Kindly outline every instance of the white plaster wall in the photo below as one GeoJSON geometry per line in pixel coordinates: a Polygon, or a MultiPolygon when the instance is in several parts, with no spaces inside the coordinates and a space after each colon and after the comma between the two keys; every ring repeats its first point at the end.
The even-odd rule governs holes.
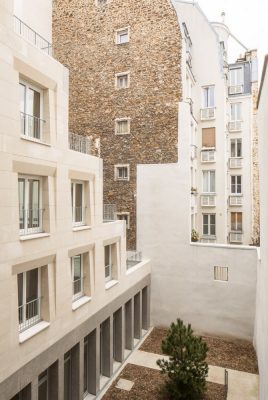
{"type": "Polygon", "coordinates": [[[268,160],[267,154],[268,154],[267,130],[268,124],[268,71],[266,71],[266,76],[263,84],[258,111],[259,148],[260,174],[260,218],[261,224],[260,228],[261,236],[261,260],[259,264],[258,271],[257,298],[256,317],[255,340],[258,358],[260,378],[260,400],[266,400],[268,397],[268,316],[268,223],[268,186],[267,182],[268,160]]]}

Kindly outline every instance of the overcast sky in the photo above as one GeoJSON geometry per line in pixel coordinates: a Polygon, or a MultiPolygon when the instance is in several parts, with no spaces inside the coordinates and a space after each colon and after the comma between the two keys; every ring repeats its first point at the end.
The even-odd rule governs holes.
{"type": "Polygon", "coordinates": [[[225,22],[233,34],[248,48],[257,48],[259,51],[259,68],[261,72],[264,55],[268,53],[268,0],[197,0],[200,6],[207,16],[210,21],[215,20],[220,21],[221,19],[220,15],[223,11],[226,13],[225,22]]]}

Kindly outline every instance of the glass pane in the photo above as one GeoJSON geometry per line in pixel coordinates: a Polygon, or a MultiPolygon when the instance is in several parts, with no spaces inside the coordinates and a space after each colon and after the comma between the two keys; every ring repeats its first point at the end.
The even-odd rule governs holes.
{"type": "Polygon", "coordinates": [[[83,185],[81,184],[76,183],[75,186],[75,204],[76,202],[75,206],[78,207],[80,207],[81,209],[82,205],[82,199],[83,189],[83,185]]]}
{"type": "Polygon", "coordinates": [[[203,171],[203,190],[206,194],[209,190],[208,179],[208,173],[207,171],[203,171]]]}
{"type": "Polygon", "coordinates": [[[75,282],[76,280],[81,278],[81,256],[75,256],[73,260],[73,267],[74,269],[73,274],[73,278],[75,282]]]}
{"type": "Polygon", "coordinates": [[[39,180],[29,179],[28,181],[29,189],[28,210],[28,227],[31,228],[35,228],[40,226],[40,202],[39,204],[40,198],[39,199],[40,189],[40,182],[39,180]]]}
{"type": "Polygon", "coordinates": [[[242,157],[242,143],[241,139],[238,139],[237,142],[237,157],[242,157]]]}
{"type": "Polygon", "coordinates": [[[24,85],[20,83],[20,111],[24,113],[26,112],[25,107],[25,103],[26,89],[25,85],[24,85]]]}
{"type": "Polygon", "coordinates": [[[209,103],[208,107],[214,107],[215,103],[214,98],[214,86],[210,86],[209,89],[209,103]]]}
{"type": "Polygon", "coordinates": [[[110,248],[109,246],[105,246],[105,266],[109,265],[110,263],[110,248]]]}
{"type": "Polygon", "coordinates": [[[38,400],[49,400],[48,397],[48,382],[47,369],[46,371],[39,375],[38,395],[38,400]]]}
{"type": "Polygon", "coordinates": [[[19,273],[17,277],[18,281],[18,304],[20,307],[23,303],[23,273],[19,273]]]}
{"type": "Polygon", "coordinates": [[[31,301],[36,300],[38,297],[38,269],[36,269],[26,272],[26,301],[27,303],[31,301]]]}
{"type": "Polygon", "coordinates": [[[214,193],[215,191],[215,171],[210,171],[210,192],[214,193]]]}
{"type": "Polygon", "coordinates": [[[231,157],[236,157],[236,143],[233,139],[231,142],[231,157]]]}
{"type": "Polygon", "coordinates": [[[24,213],[25,207],[25,180],[20,178],[18,181],[18,187],[19,205],[19,221],[20,229],[24,229],[25,227],[24,220],[25,222],[25,211],[24,213]]]}
{"type": "Polygon", "coordinates": [[[35,117],[40,118],[40,93],[30,88],[29,87],[28,94],[28,114],[29,114],[35,117]]]}

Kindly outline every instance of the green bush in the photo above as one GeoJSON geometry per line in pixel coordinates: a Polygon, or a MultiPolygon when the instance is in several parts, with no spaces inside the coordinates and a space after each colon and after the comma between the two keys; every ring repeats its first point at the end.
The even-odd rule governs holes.
{"type": "Polygon", "coordinates": [[[169,329],[166,339],[162,341],[162,351],[170,356],[170,360],[158,360],[157,363],[161,369],[162,373],[166,375],[165,392],[170,399],[183,400],[197,400],[202,398],[206,390],[206,379],[208,372],[208,364],[206,363],[206,359],[208,348],[206,343],[202,341],[201,337],[194,336],[191,325],[185,326],[182,320],[178,319],[176,323],[172,323],[169,329]]]}

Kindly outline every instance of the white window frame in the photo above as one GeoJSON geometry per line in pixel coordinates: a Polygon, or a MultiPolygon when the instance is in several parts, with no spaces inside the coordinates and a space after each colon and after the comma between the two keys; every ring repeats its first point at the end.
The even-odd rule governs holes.
{"type": "Polygon", "coordinates": [[[73,227],[85,226],[85,181],[75,180],[71,180],[71,184],[72,208],[72,223],[73,227]],[[75,204],[76,204],[75,185],[78,185],[76,184],[82,185],[82,203],[81,221],[75,221],[75,209],[77,208],[75,204]]]}
{"type": "Polygon", "coordinates": [[[230,103],[230,121],[233,122],[242,122],[242,102],[234,102],[230,103]],[[232,113],[233,115],[234,113],[234,119],[233,117],[232,113]],[[238,118],[239,117],[241,118],[238,118]]]}
{"type": "Polygon", "coordinates": [[[105,275],[104,273],[105,278],[105,282],[108,282],[112,280],[112,267],[113,269],[112,260],[112,245],[108,245],[106,246],[104,246],[104,269],[105,275]],[[105,265],[105,248],[108,246],[109,248],[109,264],[105,265]],[[106,270],[108,270],[108,274],[106,277],[106,270]]]}
{"type": "MultiPolygon", "coordinates": [[[[19,180],[23,179],[25,187],[24,188],[24,197],[25,195],[23,207],[21,209],[21,204],[19,204],[19,214],[22,212],[23,214],[23,224],[24,228],[20,228],[19,231],[20,236],[31,234],[37,234],[43,232],[43,219],[42,198],[42,194],[43,190],[42,189],[43,181],[42,177],[38,176],[28,175],[18,175],[18,187],[19,185],[19,180]],[[39,181],[39,205],[38,212],[39,226],[37,227],[28,228],[28,218],[27,216],[29,212],[29,181],[31,179],[39,181]]],[[[19,226],[21,222],[21,217],[19,216],[19,226]]]]}
{"type": "Polygon", "coordinates": [[[130,27],[126,27],[118,29],[117,28],[115,35],[115,41],[117,45],[122,45],[128,43],[129,43],[130,39],[130,27]],[[127,40],[123,42],[122,43],[120,39],[122,34],[124,34],[124,32],[127,32],[127,40]]]}
{"type": "Polygon", "coordinates": [[[215,194],[216,192],[216,171],[214,170],[202,170],[202,182],[203,194],[215,194]],[[205,184],[205,180],[204,178],[205,174],[208,174],[208,186],[210,190],[209,191],[205,191],[204,188],[205,184]],[[212,181],[212,172],[214,176],[214,184],[215,190],[213,191],[211,191],[212,181]]]}
{"type": "MultiPolygon", "coordinates": [[[[22,319],[22,323],[19,323],[19,332],[29,329],[34,325],[41,321],[41,300],[38,304],[38,311],[37,316],[35,316],[29,319],[26,318],[26,309],[25,307],[27,303],[26,300],[26,287],[27,279],[26,277],[28,272],[32,271],[30,269],[29,271],[25,271],[21,273],[23,277],[23,281],[22,302],[22,306],[19,306],[19,308],[23,306],[22,319]],[[25,325],[25,329],[21,329],[24,327],[25,325]]],[[[41,299],[41,269],[40,267],[35,269],[39,270],[38,271],[37,286],[37,299],[30,301],[32,302],[36,300],[41,299]]]]}
{"type": "Polygon", "coordinates": [[[203,107],[201,108],[206,109],[215,108],[215,85],[208,85],[202,87],[202,103],[203,107]],[[211,94],[211,90],[213,89],[213,91],[211,94]],[[212,95],[213,92],[213,97],[212,95]],[[212,101],[213,98],[213,103],[212,101]]]}
{"type": "Polygon", "coordinates": [[[71,258],[71,265],[72,283],[72,301],[74,302],[78,300],[82,297],[84,296],[84,271],[83,258],[83,254],[79,254],[72,257],[71,258]],[[75,293],[74,292],[74,282],[75,284],[74,277],[74,268],[75,258],[76,258],[79,257],[80,259],[80,269],[81,273],[80,277],[81,285],[81,289],[79,292],[75,293]]]}
{"type": "Polygon", "coordinates": [[[130,168],[129,164],[119,164],[115,165],[115,171],[114,169],[115,177],[115,181],[129,181],[130,179],[130,168]],[[127,170],[127,178],[119,178],[119,168],[126,168],[127,170]]]}
{"type": "Polygon", "coordinates": [[[116,215],[118,220],[123,220],[117,217],[122,216],[126,216],[126,219],[122,219],[126,221],[126,228],[129,229],[130,229],[130,213],[128,212],[117,212],[116,215]]]}
{"type": "Polygon", "coordinates": [[[236,233],[243,233],[243,213],[241,212],[232,212],[230,213],[231,225],[231,232],[236,233]],[[241,214],[242,215],[241,222],[242,220],[241,226],[241,230],[238,230],[238,223],[237,218],[238,214],[241,214]],[[232,224],[232,214],[236,214],[235,229],[233,229],[232,224]]]}
{"type": "Polygon", "coordinates": [[[202,216],[202,232],[204,237],[211,236],[215,237],[216,235],[216,214],[214,213],[203,213],[202,216]],[[204,225],[207,225],[208,227],[208,233],[204,233],[204,225]],[[208,224],[204,224],[204,217],[207,216],[208,216],[208,224]],[[215,220],[215,222],[213,225],[211,222],[211,216],[214,216],[215,220]],[[214,226],[215,233],[211,233],[211,227],[214,226]]]}
{"type": "Polygon", "coordinates": [[[214,266],[214,280],[220,282],[228,282],[229,278],[229,271],[228,267],[216,266],[214,266]]]}
{"type": "Polygon", "coordinates": [[[115,121],[115,134],[118,135],[123,135],[130,134],[130,118],[128,117],[124,118],[117,118],[115,121]],[[120,122],[127,122],[127,131],[125,132],[118,132],[118,129],[120,122]]]}
{"type": "Polygon", "coordinates": [[[242,158],[243,156],[243,150],[242,143],[242,139],[238,138],[234,138],[236,139],[231,139],[230,142],[230,150],[231,158],[242,158]],[[241,154],[242,155],[238,156],[238,145],[239,141],[241,144],[241,154]],[[232,144],[234,144],[234,151],[235,155],[233,157],[232,152],[232,144]]]}
{"type": "Polygon", "coordinates": [[[231,175],[230,177],[231,193],[232,195],[236,195],[241,196],[242,194],[242,175],[231,175]],[[241,182],[239,185],[238,181],[238,178],[241,178],[241,182]],[[238,188],[240,186],[241,191],[239,193],[238,188]],[[235,181],[233,184],[233,177],[235,181]],[[233,190],[233,186],[235,190],[234,192],[233,190]]]}
{"type": "Polygon", "coordinates": [[[232,86],[244,86],[244,78],[243,74],[244,70],[242,66],[240,67],[230,68],[229,71],[229,85],[232,86]],[[241,71],[241,79],[237,79],[239,78],[239,74],[237,72],[238,70],[241,71]],[[235,74],[234,72],[235,70],[235,74]]]}
{"type": "Polygon", "coordinates": [[[126,89],[130,87],[130,71],[125,71],[127,72],[123,72],[115,74],[115,86],[117,90],[121,90],[126,89]],[[120,78],[125,76],[127,76],[127,85],[122,87],[121,87],[118,85],[119,79],[120,78]]]}

